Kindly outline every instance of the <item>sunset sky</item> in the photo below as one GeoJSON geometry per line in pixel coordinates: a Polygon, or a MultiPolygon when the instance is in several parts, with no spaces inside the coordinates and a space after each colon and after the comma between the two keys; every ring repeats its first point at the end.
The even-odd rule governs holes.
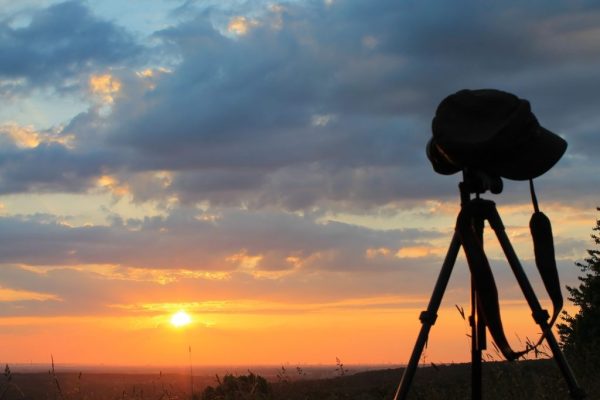
{"type": "MultiPolygon", "coordinates": [[[[305,0],[100,0],[94,1],[0,0],[0,363],[58,362],[87,364],[168,365],[187,364],[191,345],[195,364],[334,364],[337,356],[346,364],[406,363],[420,327],[418,315],[425,308],[451,237],[458,208],[458,176],[435,175],[424,153],[433,114],[442,98],[462,88],[499,88],[528,99],[541,124],[567,139],[570,148],[555,168],[535,181],[542,210],[552,219],[561,284],[576,284],[579,271],[574,265],[592,245],[589,235],[597,217],[600,157],[600,5],[594,1],[521,1],[305,0]],[[192,322],[179,328],[170,323],[173,313],[185,309],[192,322]]],[[[469,275],[461,254],[427,346],[426,360],[436,362],[469,360],[468,326],[454,307],[469,305],[469,275]]],[[[522,262],[545,305],[549,305],[533,263],[528,223],[532,210],[527,183],[506,180],[503,194],[494,197],[522,262]]],[[[538,333],[516,283],[490,235],[486,244],[497,279],[508,338],[515,344],[538,333]]]]}

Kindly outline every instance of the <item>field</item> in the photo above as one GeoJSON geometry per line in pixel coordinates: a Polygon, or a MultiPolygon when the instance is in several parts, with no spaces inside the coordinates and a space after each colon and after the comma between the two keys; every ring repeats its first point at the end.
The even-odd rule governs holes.
{"type": "MultiPolygon", "coordinates": [[[[190,373],[104,372],[60,372],[56,371],[19,373],[11,371],[5,374],[0,390],[0,400],[27,399],[93,400],[132,399],[147,400],[190,399],[190,373]]],[[[274,400],[339,399],[381,400],[392,399],[402,373],[401,369],[383,369],[352,373],[352,369],[341,371],[334,368],[295,369],[264,368],[256,372],[269,381],[271,393],[269,397],[274,400]]],[[[513,363],[499,362],[485,362],[483,382],[484,399],[521,399],[528,400],[543,399],[548,400],[569,398],[565,383],[552,360],[538,360],[513,363]]],[[[419,367],[408,399],[470,399],[470,366],[465,364],[419,367]]],[[[588,394],[588,400],[600,399],[600,386],[597,371],[576,370],[578,379],[588,394]]],[[[217,386],[219,377],[207,374],[193,374],[194,398],[201,399],[205,387],[217,386]]],[[[259,398],[238,393],[229,399],[252,399],[259,398]]],[[[235,376],[245,375],[241,372],[235,376]]]]}

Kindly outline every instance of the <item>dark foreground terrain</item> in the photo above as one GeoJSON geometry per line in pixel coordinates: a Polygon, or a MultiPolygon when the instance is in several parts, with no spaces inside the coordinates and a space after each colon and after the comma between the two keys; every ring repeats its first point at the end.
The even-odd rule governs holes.
{"type": "MultiPolygon", "coordinates": [[[[113,373],[71,372],[19,373],[10,371],[1,377],[0,400],[27,399],[93,400],[124,399],[155,400],[178,399],[190,399],[190,376],[185,374],[113,373]]],[[[267,397],[274,400],[339,399],[380,400],[393,398],[402,373],[401,369],[386,369],[318,379],[311,378],[310,374],[291,376],[275,372],[264,375],[270,383],[271,394],[267,397]]],[[[511,363],[499,362],[484,363],[484,399],[518,399],[535,400],[570,399],[564,380],[551,359],[511,363]]],[[[411,388],[409,399],[470,399],[470,366],[466,364],[448,365],[423,367],[418,370],[411,388]]],[[[588,394],[588,400],[600,399],[600,377],[597,371],[576,368],[577,377],[588,394]]],[[[194,398],[200,399],[207,386],[216,387],[222,377],[210,376],[193,376],[194,398]]],[[[250,400],[266,398],[245,393],[237,393],[219,398],[230,400],[245,399],[250,400]]]]}

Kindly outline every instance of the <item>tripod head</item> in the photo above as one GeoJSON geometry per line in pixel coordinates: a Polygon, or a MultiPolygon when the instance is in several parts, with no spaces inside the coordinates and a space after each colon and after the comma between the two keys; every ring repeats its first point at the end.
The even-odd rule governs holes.
{"type": "Polygon", "coordinates": [[[465,167],[463,170],[463,182],[461,182],[461,191],[465,190],[470,194],[481,194],[489,191],[494,194],[500,194],[503,189],[503,182],[501,177],[496,175],[491,174],[482,170],[465,167]]]}
{"type": "Polygon", "coordinates": [[[461,198],[461,204],[464,204],[470,200],[470,195],[474,193],[477,197],[489,190],[493,194],[500,194],[503,189],[503,182],[500,176],[494,175],[486,172],[482,170],[465,167],[463,170],[463,181],[459,183],[459,186],[461,198]]]}

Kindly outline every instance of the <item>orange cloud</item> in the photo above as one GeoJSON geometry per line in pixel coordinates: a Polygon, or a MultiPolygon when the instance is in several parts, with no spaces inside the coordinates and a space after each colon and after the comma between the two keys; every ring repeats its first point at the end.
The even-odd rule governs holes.
{"type": "Polygon", "coordinates": [[[153,90],[156,86],[155,79],[161,75],[167,73],[172,73],[172,70],[162,67],[156,68],[148,68],[136,72],[136,75],[144,81],[145,85],[148,89],[153,90]]]}
{"type": "Polygon", "coordinates": [[[42,133],[35,130],[33,126],[23,126],[13,123],[8,123],[0,126],[0,135],[8,136],[13,142],[17,146],[21,148],[34,148],[43,143],[60,143],[70,148],[74,137],[73,135],[61,135],[55,132],[47,133],[42,133]]]}
{"type": "Polygon", "coordinates": [[[157,76],[163,73],[169,73],[173,72],[170,69],[162,67],[158,67],[160,68],[147,68],[143,70],[136,72],[136,75],[141,78],[152,78],[157,76]]]}
{"type": "Polygon", "coordinates": [[[89,86],[91,93],[97,95],[101,98],[104,103],[108,104],[112,104],[114,101],[114,95],[118,93],[121,89],[122,85],[120,81],[109,74],[103,74],[101,75],[91,75],[89,81],[89,86]]]}
{"type": "Polygon", "coordinates": [[[118,179],[112,176],[108,175],[103,175],[97,179],[96,183],[98,187],[109,189],[115,196],[121,197],[130,193],[128,185],[120,183],[118,179]]]}
{"type": "Polygon", "coordinates": [[[443,249],[429,246],[414,246],[412,247],[404,247],[398,250],[395,255],[399,258],[420,258],[429,256],[434,255],[440,255],[443,249]]]}
{"type": "Polygon", "coordinates": [[[227,31],[238,36],[246,35],[251,28],[259,25],[258,21],[249,19],[243,16],[236,16],[231,19],[227,27],[227,31]]]}
{"type": "Polygon", "coordinates": [[[230,273],[224,272],[201,271],[182,269],[155,269],[128,267],[120,265],[106,264],[85,264],[87,265],[64,266],[38,266],[20,265],[20,269],[40,275],[46,275],[50,272],[60,270],[70,270],[93,273],[94,275],[103,279],[120,280],[136,282],[147,282],[165,285],[177,282],[183,279],[199,279],[213,281],[222,281],[231,279],[230,273]]]}
{"type": "Polygon", "coordinates": [[[378,256],[387,256],[391,254],[391,250],[389,248],[381,247],[379,248],[370,248],[366,250],[366,254],[367,258],[374,258],[378,256]]]}
{"type": "Polygon", "coordinates": [[[225,261],[237,265],[239,268],[249,270],[254,269],[263,258],[263,255],[249,255],[246,249],[242,249],[242,250],[225,258],[225,261]]]}
{"type": "Polygon", "coordinates": [[[0,302],[6,302],[27,301],[31,300],[36,301],[59,301],[63,300],[58,296],[53,294],[42,293],[30,291],[22,290],[16,290],[8,288],[4,288],[0,287],[0,302]]]}

